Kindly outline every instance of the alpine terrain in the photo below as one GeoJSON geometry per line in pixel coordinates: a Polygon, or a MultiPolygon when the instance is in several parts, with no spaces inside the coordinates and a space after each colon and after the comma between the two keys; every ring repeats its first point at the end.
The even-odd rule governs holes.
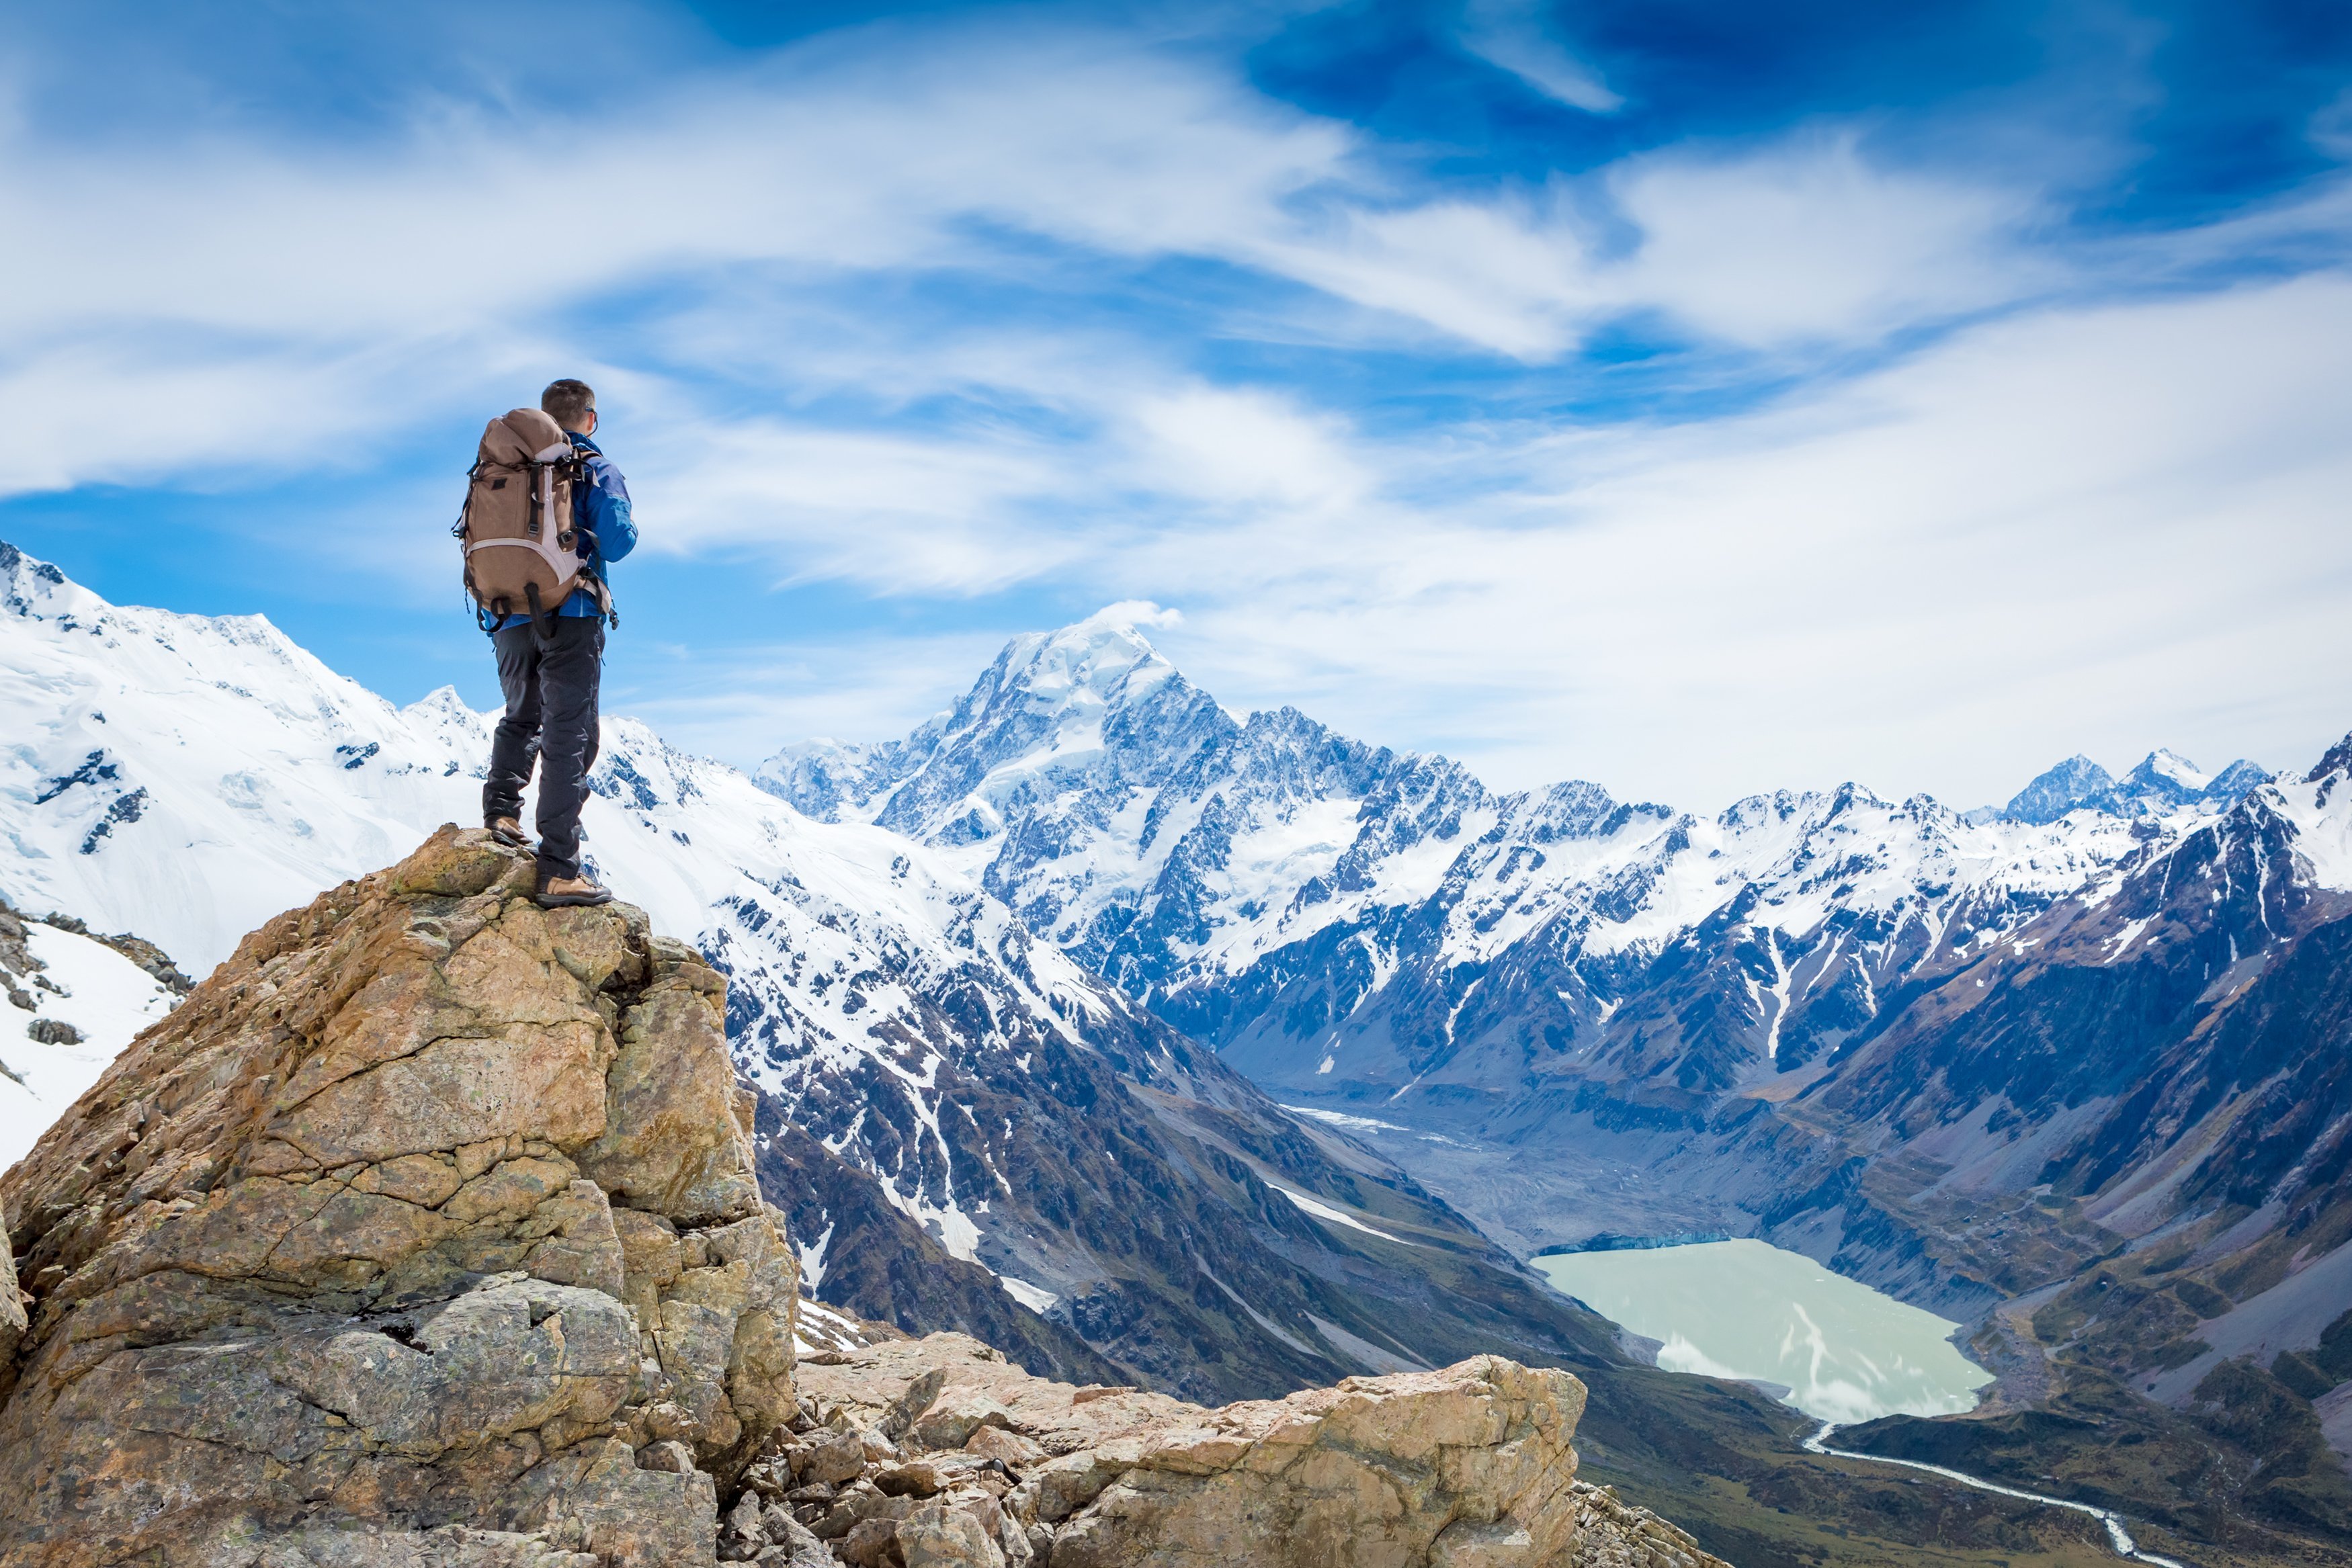
{"type": "Polygon", "coordinates": [[[1306,1114],[1368,1141],[1522,1252],[1637,1239],[1758,1234],[1973,1326],[1972,1351],[2002,1377],[1985,1418],[1865,1428],[1885,1449],[1967,1455],[1973,1468],[2147,1511],[2213,1542],[2246,1526],[2352,1544],[2352,1073],[2345,1066],[2352,996],[2352,745],[2279,779],[2243,760],[2210,776],[2160,750],[2119,779],[2077,757],[2029,783],[2006,807],[1958,813],[1925,796],[1888,802],[1861,786],[1749,798],[1711,816],[1615,798],[1591,782],[1496,794],[1453,762],[1354,742],[1293,710],[1230,716],[1116,615],[1014,641],[955,706],[898,742],[792,746],[761,768],[760,782],[815,817],[888,827],[977,877],[1024,922],[1306,1114]],[[2114,1457],[2118,1429],[2164,1458],[2154,1469],[2114,1457]]]}
{"type": "MultiPolygon", "coordinates": [[[[2207,785],[2180,810],[1973,824],[1924,800],[1891,807],[1859,790],[1748,803],[1713,821],[1614,801],[1589,784],[1498,798],[1454,764],[1360,747],[1293,713],[1233,720],[1115,621],[1017,643],[967,703],[905,744],[793,752],[752,779],[608,717],[586,825],[599,872],[726,979],[726,1041],[749,1100],[755,1173],[798,1255],[802,1346],[843,1354],[887,1333],[965,1332],[1035,1375],[1222,1403],[1491,1354],[1574,1371],[1591,1393],[1577,1440],[1586,1464],[1745,1568],[1881,1560],[1917,1549],[2053,1563],[2100,1549],[2087,1521],[1800,1451],[1804,1420],[1754,1388],[1655,1371],[1639,1343],[1546,1287],[1523,1255],[1601,1228],[1760,1230],[1981,1321],[1979,1352],[2005,1377],[1976,1469],[2056,1475],[2152,1524],[2158,1549],[2226,1535],[2244,1561],[2298,1561],[2334,1527],[2323,1409],[2336,1341],[2309,1333],[2261,1366],[2164,1313],[2204,1305],[2255,1324],[2331,1250],[2328,1145],[2279,1116],[2247,1118],[2246,1064],[2293,1056],[2299,1023],[2260,1031],[2243,1002],[2324,1009],[2325,872],[2289,841],[2330,831],[2344,793],[2322,781],[2207,785]],[[2252,1207],[2212,1190],[2192,1157],[2237,1126],[2305,1151],[2252,1207]],[[2117,1400],[2159,1467],[2117,1471],[2099,1442],[2061,1442],[2096,1399],[2117,1400]],[[2157,954],[2128,1030],[2087,1052],[2063,1035],[2157,954]],[[2110,1124],[2144,1134],[2116,1167],[2057,1164],[2110,1124]],[[2201,906],[2167,869],[2203,843],[2225,896],[2201,906]],[[2119,1290],[2154,1303],[2127,1333],[2081,1292],[2119,1290]],[[1954,1071],[1955,1030],[1993,1019],[2059,1009],[2000,1027],[1954,1071]],[[2124,1103],[2176,1058],[2155,1114],[2124,1103]],[[2228,1009],[2249,1044],[2182,1011],[2228,1009]],[[2149,1173],[2129,1214],[2098,1205],[2149,1173]],[[2197,975],[2209,947],[2239,990],[2197,975]],[[2191,1385],[2141,1388],[2161,1361],[2191,1385]]],[[[10,1083],[48,1117],[186,982],[226,959],[243,933],[476,814],[488,724],[446,691],[399,709],[328,670],[262,621],[113,607],[21,552],[0,549],[0,886],[25,936],[9,983],[32,1000],[10,1083]]],[[[1841,1441],[1948,1444],[1951,1423],[1897,1422],[1841,1441]]]]}

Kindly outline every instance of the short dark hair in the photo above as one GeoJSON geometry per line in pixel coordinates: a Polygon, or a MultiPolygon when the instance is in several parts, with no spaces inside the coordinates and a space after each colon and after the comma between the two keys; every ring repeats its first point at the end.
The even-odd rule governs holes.
{"type": "Polygon", "coordinates": [[[592,389],[583,382],[573,379],[562,379],[550,383],[542,392],[541,407],[566,430],[577,430],[584,422],[585,416],[595,409],[595,397],[592,389]]]}

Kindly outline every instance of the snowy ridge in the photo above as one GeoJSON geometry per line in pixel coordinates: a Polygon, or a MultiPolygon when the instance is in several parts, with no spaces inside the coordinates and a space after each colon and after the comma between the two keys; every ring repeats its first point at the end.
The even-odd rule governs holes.
{"type": "Polygon", "coordinates": [[[0,858],[0,894],[27,911],[66,910],[102,928],[137,931],[197,974],[217,963],[247,930],[333,882],[394,860],[417,841],[416,823],[478,817],[477,788],[481,720],[444,691],[404,711],[328,669],[261,617],[198,617],[111,605],[5,543],[0,547],[0,826],[15,853],[0,858]]]}
{"type": "MultiPolygon", "coordinates": [[[[785,749],[758,772],[761,785],[824,817],[876,822],[930,847],[979,877],[1034,930],[1223,1050],[1261,1081],[1318,1090],[1518,1077],[1562,1052],[1604,1055],[1613,1014],[1643,988],[1638,975],[1678,946],[1706,939],[1738,946],[1727,1025],[1745,1041],[1699,1076],[1727,1081],[1798,1067],[1875,1017],[1879,995],[1946,953],[1992,941],[2068,895],[2092,897],[2269,778],[2243,760],[2212,778],[2162,750],[2119,779],[2080,757],[2035,779],[2002,813],[1956,813],[1925,796],[1892,804],[1862,789],[1754,797],[1708,820],[1653,804],[1620,804],[1591,782],[1498,797],[1452,761],[1364,747],[1289,709],[1236,719],[1186,681],[1132,623],[1108,612],[1055,632],[1015,638],[958,705],[901,740],[850,748],[823,742],[785,749]],[[1811,1030],[1783,1027],[1820,1002],[1832,1002],[1811,1030]],[[1484,1055],[1467,1047],[1499,1030],[1510,1037],[1484,1055]],[[1479,987],[1488,969],[1515,973],[1517,984],[1479,987]]],[[[1615,1027],[1655,1035],[1654,1022],[1630,1016],[1615,1027]]]]}
{"type": "Polygon", "coordinates": [[[1435,892],[1463,842],[1492,825],[1499,804],[1456,764],[1349,742],[1290,708],[1236,720],[1178,673],[1129,622],[1109,612],[1057,632],[1015,638],[958,705],[900,741],[860,747],[814,742],[781,751],[756,773],[761,785],[827,821],[868,821],[929,844],[978,876],[1034,929],[1145,996],[1190,976],[1233,969],[1372,906],[1412,903],[1435,892]]]}

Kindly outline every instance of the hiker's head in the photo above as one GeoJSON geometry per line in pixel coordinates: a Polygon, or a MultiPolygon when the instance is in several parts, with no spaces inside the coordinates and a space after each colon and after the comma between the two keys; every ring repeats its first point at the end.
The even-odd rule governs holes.
{"type": "Polygon", "coordinates": [[[562,379],[550,383],[542,393],[541,408],[553,418],[563,430],[592,435],[596,428],[595,397],[593,391],[585,382],[573,379],[562,379]]]}

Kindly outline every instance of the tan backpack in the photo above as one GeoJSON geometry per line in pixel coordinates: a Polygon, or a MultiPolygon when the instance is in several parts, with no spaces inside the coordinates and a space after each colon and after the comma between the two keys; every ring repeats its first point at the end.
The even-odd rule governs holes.
{"type": "Polygon", "coordinates": [[[551,416],[536,408],[518,408],[488,423],[482,436],[461,517],[453,531],[463,543],[466,591],[485,617],[527,614],[546,625],[575,590],[586,588],[609,610],[601,584],[585,568],[573,526],[573,486],[586,482],[582,455],[551,416]]]}

